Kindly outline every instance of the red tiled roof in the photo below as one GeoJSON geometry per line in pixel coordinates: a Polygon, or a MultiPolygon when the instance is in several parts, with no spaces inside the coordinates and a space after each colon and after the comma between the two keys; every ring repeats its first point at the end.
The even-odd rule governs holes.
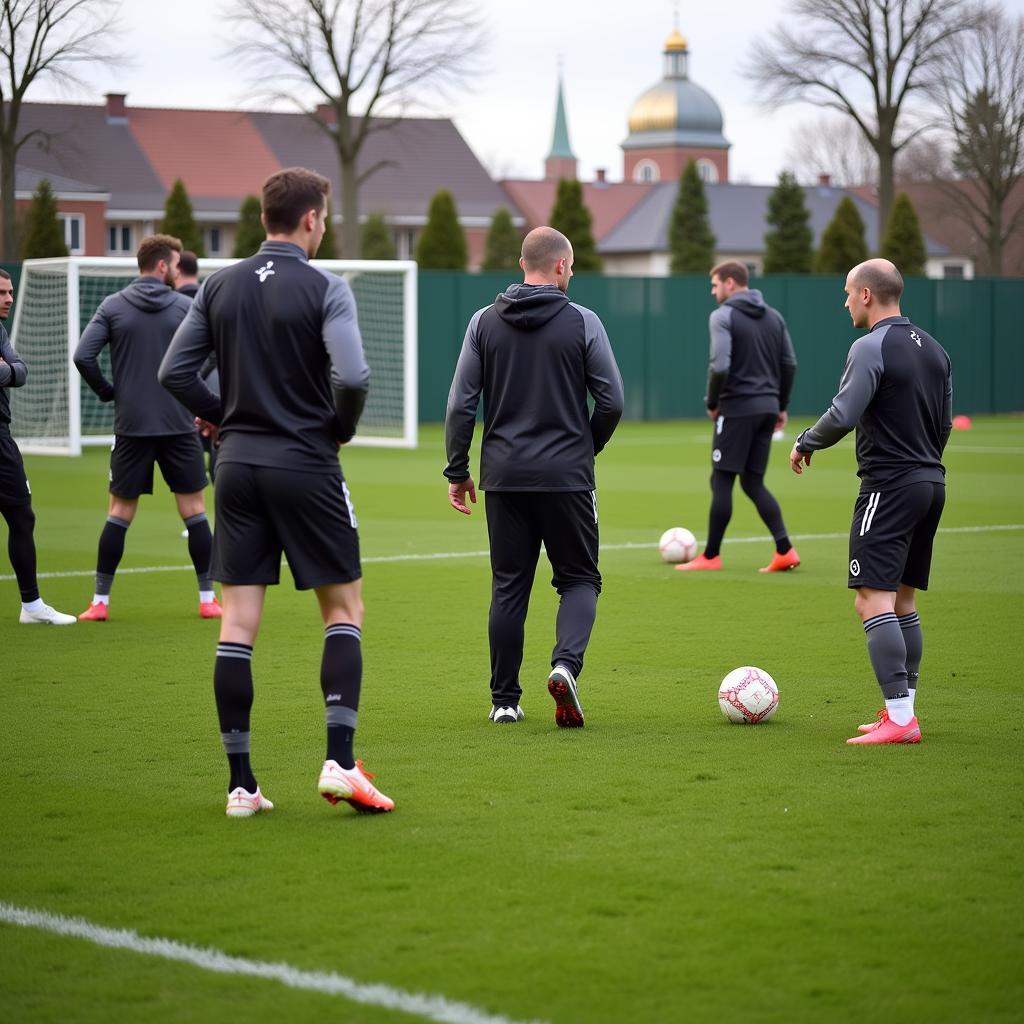
{"type": "Polygon", "coordinates": [[[130,129],[138,144],[166,188],[170,190],[176,178],[181,178],[190,196],[237,198],[249,194],[259,194],[263,181],[281,166],[245,112],[184,110],[132,107],[129,116],[130,129]]]}
{"type": "MultiPolygon", "coordinates": [[[[603,184],[583,183],[584,202],[592,216],[594,238],[598,242],[620,222],[650,191],[652,185],[628,182],[603,184]]],[[[548,223],[554,205],[558,182],[551,180],[527,180],[515,179],[500,182],[513,203],[521,210],[530,228],[548,223]]]]}

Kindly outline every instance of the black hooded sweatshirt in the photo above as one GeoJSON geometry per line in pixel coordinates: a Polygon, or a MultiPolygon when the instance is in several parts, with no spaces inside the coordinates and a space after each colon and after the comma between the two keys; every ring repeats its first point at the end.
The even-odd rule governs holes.
{"type": "Polygon", "coordinates": [[[106,298],[82,333],[74,355],[74,362],[83,378],[103,402],[115,401],[114,432],[122,436],[162,436],[194,432],[193,416],[158,383],[157,371],[176,330],[189,311],[192,301],[152,276],[142,276],[120,291],[106,298]],[[109,343],[113,383],[105,377],[99,364],[99,354],[109,343]]]}
{"type": "Polygon", "coordinates": [[[483,398],[483,430],[479,484],[483,490],[532,491],[589,491],[594,489],[594,459],[609,440],[623,412],[623,385],[607,334],[596,313],[572,302],[554,285],[514,284],[470,320],[448,400],[446,419],[447,479],[457,483],[470,476],[469,455],[479,400],[483,398]],[[593,414],[588,410],[588,394],[594,399],[593,414]]]}
{"type": "Polygon", "coordinates": [[[710,345],[710,364],[706,404],[709,409],[717,408],[722,416],[751,416],[786,411],[796,369],[796,358],[785,321],[776,310],[765,304],[760,290],[744,289],[731,296],[712,312],[709,319],[710,345]]]}

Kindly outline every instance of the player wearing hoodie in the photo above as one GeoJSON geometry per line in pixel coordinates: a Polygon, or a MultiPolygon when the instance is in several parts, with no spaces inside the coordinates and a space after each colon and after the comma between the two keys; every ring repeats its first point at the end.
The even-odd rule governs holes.
{"type": "Polygon", "coordinates": [[[200,445],[192,416],[158,383],[157,370],[177,328],[190,309],[191,301],[174,290],[182,244],[177,238],[159,234],[143,239],[137,254],[140,276],[123,290],[105,299],[83,332],[73,359],[84,380],[103,402],[113,401],[115,442],[111,454],[108,516],[99,540],[95,593],[91,605],[78,619],[90,621],[107,621],[111,586],[125,547],[126,533],[137,511],[139,495],[153,493],[153,464],[157,464],[175,499],[189,536],[188,545],[199,583],[199,615],[204,618],[221,618],[210,575],[212,537],[206,515],[203,492],[207,482],[200,445]],[[109,344],[113,381],[107,379],[99,364],[99,355],[109,344]]]}
{"type": "Polygon", "coordinates": [[[720,546],[732,513],[732,492],[736,477],[775,540],[776,554],[760,572],[773,572],[795,568],[801,560],[789,540],[779,504],[764,483],[773,432],[783,429],[788,419],[786,411],[796,369],[795,354],[785,321],[777,311],[765,304],[760,291],[748,288],[748,270],[742,262],[726,261],[711,270],[711,291],[719,306],[710,314],[710,366],[705,402],[710,419],[715,423],[712,441],[712,497],[706,550],[693,561],[675,566],[682,571],[720,570],[720,546]]]}
{"type": "Polygon", "coordinates": [[[452,508],[469,515],[465,499],[476,502],[475,485],[469,471],[469,454],[480,397],[484,404],[479,485],[485,492],[493,593],[489,614],[491,721],[511,725],[523,717],[519,676],[528,603],[542,543],[553,568],[552,584],[560,595],[548,688],[556,704],[555,720],[559,727],[582,727],[584,722],[576,685],[595,618],[601,578],[598,568],[598,522],[594,472],[595,458],[610,439],[623,411],[623,386],[607,334],[596,313],[569,301],[566,294],[572,274],[573,252],[568,238],[548,226],[529,232],[522,247],[523,284],[514,284],[471,319],[453,380],[446,413],[447,477],[452,508]],[[588,412],[587,393],[595,400],[593,413],[588,412]]]}

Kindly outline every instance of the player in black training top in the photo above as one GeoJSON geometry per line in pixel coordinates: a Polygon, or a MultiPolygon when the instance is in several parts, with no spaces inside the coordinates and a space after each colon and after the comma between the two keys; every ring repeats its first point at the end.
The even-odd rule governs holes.
{"type": "Polygon", "coordinates": [[[556,704],[555,719],[559,727],[582,727],[585,721],[576,686],[595,619],[600,590],[598,509],[595,487],[595,459],[611,438],[623,411],[623,385],[607,334],[596,313],[567,299],[574,258],[570,240],[553,228],[542,225],[524,238],[520,263],[525,282],[509,286],[495,301],[472,316],[455,372],[446,412],[448,503],[463,514],[471,514],[465,499],[477,500],[468,459],[479,402],[484,401],[479,483],[485,492],[493,591],[488,622],[491,668],[491,722],[511,725],[522,719],[520,671],[527,609],[542,543],[553,570],[552,583],[560,597],[548,689],[556,704]],[[593,414],[588,407],[588,394],[594,400],[593,414]]]}
{"type": "MultiPolygon", "coordinates": [[[[27,367],[11,344],[4,327],[0,323],[0,514],[8,525],[8,552],[21,595],[22,605],[19,618],[21,624],[71,625],[76,622],[75,617],[55,610],[41,600],[38,588],[34,535],[35,518],[31,505],[31,494],[20,451],[10,432],[11,413],[8,389],[24,386],[27,376],[27,367]]],[[[14,301],[12,278],[6,270],[0,269],[0,320],[6,321],[14,301]]]]}
{"type": "Polygon", "coordinates": [[[115,442],[111,452],[108,515],[99,539],[95,591],[90,607],[78,617],[84,621],[107,621],[112,582],[125,549],[127,532],[137,513],[140,495],[153,493],[154,464],[158,464],[188,532],[188,546],[198,580],[200,616],[205,619],[221,618],[210,576],[212,538],[205,510],[204,490],[207,483],[199,440],[192,419],[159,385],[156,372],[175,332],[189,310],[190,300],[173,290],[182,246],[176,237],[159,234],[143,239],[137,253],[139,277],[125,288],[104,300],[81,336],[74,355],[75,364],[84,380],[103,402],[114,401],[115,442]],[[101,351],[109,345],[113,382],[106,378],[98,362],[101,351]]]}
{"type": "Polygon", "coordinates": [[[927,589],[933,543],[945,500],[945,468],[940,460],[952,426],[952,391],[950,358],[937,341],[899,312],[904,282],[897,268],[885,259],[873,259],[854,267],[846,278],[846,301],[854,326],[870,330],[851,347],[839,391],[827,412],[798,438],[790,456],[792,468],[800,474],[816,450],[830,447],[856,427],[856,449],[861,485],[850,530],[848,587],[856,590],[855,607],[863,623],[870,659],[886,703],[875,722],[862,725],[850,744],[919,743],[921,732],[914,708],[923,643],[915,596],[917,589],[927,589]]]}
{"type": "Polygon", "coordinates": [[[205,279],[160,368],[160,381],[193,412],[218,445],[213,577],[223,583],[224,612],[214,672],[214,687],[223,744],[230,766],[227,815],[245,818],[273,807],[260,790],[250,765],[250,711],[253,700],[251,661],[268,585],[278,584],[283,550],[297,589],[315,589],[326,632],[320,677],[325,705],[328,751],[318,782],[319,792],[333,804],[344,800],[360,811],[391,811],[394,802],[375,788],[352,754],[362,676],[361,631],[363,613],[357,520],[338,459],[338,447],[352,438],[365,401],[369,378],[351,290],[344,280],[309,265],[326,229],[328,180],[305,168],[290,168],[271,175],[262,186],[262,218],[268,237],[256,254],[205,279]],[[212,353],[220,374],[220,396],[212,392],[198,372],[212,353]]]}
{"type": "Polygon", "coordinates": [[[706,400],[708,417],[713,421],[711,490],[712,495],[706,548],[697,558],[674,567],[680,571],[718,571],[721,567],[720,546],[732,514],[732,494],[736,477],[770,532],[777,548],[772,560],[760,572],[787,571],[799,565],[801,560],[790,542],[778,501],[764,484],[773,433],[786,425],[788,402],[796,370],[796,359],[787,326],[780,313],[765,303],[759,290],[748,288],[748,269],[738,261],[726,261],[710,270],[712,295],[720,305],[709,315],[710,360],[706,400]]]}

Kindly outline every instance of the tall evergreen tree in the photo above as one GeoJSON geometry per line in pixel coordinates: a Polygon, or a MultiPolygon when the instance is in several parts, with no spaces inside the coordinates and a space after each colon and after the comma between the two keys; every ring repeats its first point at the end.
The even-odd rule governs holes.
{"type": "Polygon", "coordinates": [[[807,273],[811,271],[813,234],[809,225],[810,213],[806,206],[804,192],[791,172],[783,171],[779,177],[778,185],[769,196],[766,221],[774,228],[765,234],[764,273],[807,273]]]}
{"type": "Polygon", "coordinates": [[[518,270],[521,252],[522,240],[513,223],[511,213],[504,206],[494,212],[486,240],[485,254],[482,264],[482,270],[518,270]]]}
{"type": "Polygon", "coordinates": [[[260,199],[254,195],[248,195],[240,206],[238,226],[236,232],[233,253],[234,258],[246,258],[254,254],[259,248],[265,238],[265,231],[260,219],[261,211],[260,199]]]}
{"type": "Polygon", "coordinates": [[[463,270],[467,268],[468,256],[465,234],[459,222],[457,210],[451,192],[441,189],[432,197],[428,211],[428,219],[417,246],[416,259],[421,269],[448,269],[463,270]]]}
{"type": "Polygon", "coordinates": [[[603,263],[597,252],[592,229],[592,217],[584,202],[582,185],[579,181],[563,179],[558,184],[555,202],[549,222],[551,226],[566,236],[573,247],[575,271],[602,271],[603,263]]]}
{"type": "Polygon", "coordinates": [[[332,220],[329,199],[325,224],[325,231],[320,244],[314,258],[330,260],[337,258],[337,247],[334,229],[332,220]]]}
{"type": "Polygon", "coordinates": [[[24,224],[24,234],[20,247],[21,257],[25,259],[64,256],[70,255],[65,241],[63,229],[57,215],[57,203],[48,180],[44,178],[40,182],[31,202],[24,224]]]}
{"type": "Polygon", "coordinates": [[[852,199],[845,195],[838,204],[833,218],[823,231],[818,251],[815,258],[814,268],[817,273],[846,274],[853,267],[868,258],[864,223],[852,199]]]}
{"type": "Polygon", "coordinates": [[[160,232],[180,239],[184,248],[193,251],[200,259],[206,255],[201,232],[194,218],[191,202],[181,179],[176,179],[166,200],[164,217],[158,228],[160,232]]]}
{"type": "Polygon", "coordinates": [[[394,240],[382,213],[371,213],[363,224],[361,232],[361,258],[371,260],[394,260],[397,255],[394,240]]]}
{"type": "Polygon", "coordinates": [[[900,192],[895,201],[880,248],[880,255],[894,263],[904,276],[921,276],[925,273],[926,257],[925,244],[916,212],[909,197],[905,192],[900,192]]]}
{"type": "Polygon", "coordinates": [[[680,178],[679,186],[669,225],[670,274],[694,273],[708,273],[714,263],[715,238],[710,228],[706,193],[695,162],[691,160],[687,164],[680,178]]]}

